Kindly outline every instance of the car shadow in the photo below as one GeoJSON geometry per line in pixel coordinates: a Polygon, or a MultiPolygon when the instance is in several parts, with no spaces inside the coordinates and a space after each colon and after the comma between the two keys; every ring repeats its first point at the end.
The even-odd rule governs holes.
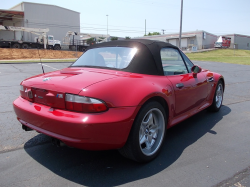
{"type": "Polygon", "coordinates": [[[88,151],[65,147],[56,147],[51,144],[45,144],[41,146],[29,147],[29,140],[24,147],[25,151],[36,161],[59,176],[76,183],[87,186],[115,186],[139,180],[157,174],[171,165],[182,155],[183,151],[207,133],[218,134],[211,129],[225,116],[229,114],[232,110],[227,106],[222,106],[221,110],[216,113],[210,113],[205,110],[184,121],[176,126],[167,131],[166,138],[162,149],[158,157],[149,163],[143,164],[137,163],[122,157],[116,150],[106,151],[88,151]]]}

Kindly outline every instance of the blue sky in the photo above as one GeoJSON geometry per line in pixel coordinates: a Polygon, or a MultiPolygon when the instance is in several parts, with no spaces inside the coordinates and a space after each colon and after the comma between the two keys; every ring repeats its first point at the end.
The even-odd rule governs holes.
{"type": "MultiPolygon", "coordinates": [[[[127,36],[134,37],[143,36],[145,32],[145,18],[147,23],[146,28],[147,32],[162,32],[162,28],[167,33],[172,33],[179,32],[180,22],[180,8],[181,0],[70,0],[38,0],[28,1],[27,2],[50,4],[70,9],[81,13],[80,21],[81,27],[81,32],[96,33],[106,34],[107,30],[107,14],[108,16],[109,34],[113,36],[118,36],[123,37],[127,36]]],[[[206,0],[183,0],[183,32],[187,31],[204,30],[211,33],[219,35],[236,33],[239,34],[250,35],[250,0],[206,0]]],[[[1,9],[8,9],[21,2],[20,0],[10,0],[6,1],[1,1],[1,9]]]]}

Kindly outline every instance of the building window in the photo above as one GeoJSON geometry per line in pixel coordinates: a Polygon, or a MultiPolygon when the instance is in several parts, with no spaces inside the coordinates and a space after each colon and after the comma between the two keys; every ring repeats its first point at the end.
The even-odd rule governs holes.
{"type": "Polygon", "coordinates": [[[249,43],[247,43],[247,47],[249,47],[249,43]]]}

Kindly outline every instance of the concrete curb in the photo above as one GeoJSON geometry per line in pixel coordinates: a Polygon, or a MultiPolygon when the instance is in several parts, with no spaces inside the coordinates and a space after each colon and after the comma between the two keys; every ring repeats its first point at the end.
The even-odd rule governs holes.
{"type": "MultiPolygon", "coordinates": [[[[0,62],[0,66],[2,64],[35,64],[42,63],[40,62],[2,62],[4,63],[0,62]]],[[[44,64],[49,63],[74,63],[72,62],[42,62],[44,64]]]]}
{"type": "MultiPolygon", "coordinates": [[[[27,59],[27,61],[24,60],[26,59],[22,59],[18,60],[0,60],[0,64],[30,64],[41,63],[40,59],[27,59]]],[[[74,59],[42,59],[45,60],[49,60],[45,62],[42,61],[42,63],[72,63],[76,60],[78,59],[76,58],[74,59]],[[73,60],[71,61],[64,61],[66,60],[73,60]],[[62,60],[61,62],[59,61],[62,60]],[[50,60],[52,61],[49,61],[50,60]]]]}

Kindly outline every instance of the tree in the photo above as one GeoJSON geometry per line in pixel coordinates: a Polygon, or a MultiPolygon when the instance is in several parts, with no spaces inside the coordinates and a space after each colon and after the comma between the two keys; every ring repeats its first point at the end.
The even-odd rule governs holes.
{"type": "Polygon", "coordinates": [[[118,40],[118,37],[111,37],[111,41],[118,40]]]}
{"type": "Polygon", "coordinates": [[[146,36],[158,35],[162,35],[161,34],[160,32],[154,32],[150,33],[149,31],[148,35],[143,35],[146,36]]]}
{"type": "Polygon", "coordinates": [[[131,37],[127,36],[125,37],[126,41],[127,39],[131,39],[131,37]]]}
{"type": "Polygon", "coordinates": [[[106,38],[104,37],[99,37],[98,42],[100,42],[104,40],[106,38]]]}
{"type": "Polygon", "coordinates": [[[96,43],[96,39],[92,37],[93,38],[90,38],[86,40],[87,44],[91,44],[89,45],[94,44],[96,43]]]}

